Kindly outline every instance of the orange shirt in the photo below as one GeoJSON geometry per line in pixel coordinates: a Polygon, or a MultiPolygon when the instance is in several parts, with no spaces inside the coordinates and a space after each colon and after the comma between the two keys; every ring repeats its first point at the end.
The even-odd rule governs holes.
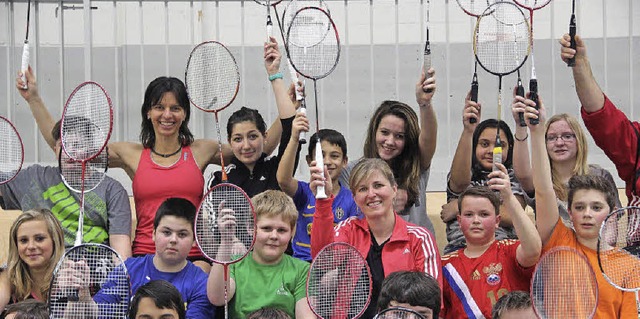
{"type": "Polygon", "coordinates": [[[573,248],[582,253],[586,256],[595,274],[598,285],[599,298],[595,318],[604,318],[608,319],[617,318],[638,318],[635,296],[634,292],[625,292],[614,287],[605,279],[600,269],[598,262],[597,251],[591,249],[578,242],[575,232],[571,229],[565,226],[559,219],[549,240],[543,248],[543,253],[557,246],[564,246],[573,248]]]}

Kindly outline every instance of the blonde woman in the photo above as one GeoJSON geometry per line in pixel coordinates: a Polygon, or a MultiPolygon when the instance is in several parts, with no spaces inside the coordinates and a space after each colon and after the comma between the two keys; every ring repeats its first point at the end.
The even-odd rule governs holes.
{"type": "Polygon", "coordinates": [[[22,213],[14,222],[10,230],[8,265],[7,270],[0,275],[0,309],[4,309],[6,305],[29,299],[34,299],[46,302],[48,295],[51,278],[56,265],[63,255],[65,247],[62,228],[57,218],[47,209],[39,210],[29,210],[22,213]]]}

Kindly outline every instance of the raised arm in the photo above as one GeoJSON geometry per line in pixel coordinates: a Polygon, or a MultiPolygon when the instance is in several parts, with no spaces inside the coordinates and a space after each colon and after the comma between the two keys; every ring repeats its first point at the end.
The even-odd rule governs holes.
{"type": "Polygon", "coordinates": [[[494,171],[489,174],[490,180],[488,184],[491,189],[499,191],[503,202],[500,209],[508,210],[511,222],[521,243],[516,250],[516,258],[519,264],[524,267],[530,267],[535,265],[540,257],[542,245],[539,235],[534,224],[526,214],[519,201],[512,192],[510,179],[507,169],[501,164],[497,164],[499,171],[494,171]]]}
{"type": "Polygon", "coordinates": [[[587,56],[586,47],[580,36],[575,35],[576,46],[576,50],[570,49],[570,37],[567,33],[559,40],[561,47],[561,59],[566,62],[570,58],[575,57],[575,65],[572,69],[575,84],[575,88],[579,99],[584,109],[589,113],[597,111],[603,108],[604,104],[604,95],[593,75],[589,60],[587,56]]]}
{"type": "Polygon", "coordinates": [[[474,131],[480,121],[481,109],[480,104],[470,100],[470,95],[467,95],[463,112],[463,130],[461,134],[451,166],[448,186],[451,191],[455,193],[459,193],[466,189],[471,182],[472,159],[473,153],[472,139],[474,131]],[[471,118],[476,119],[475,123],[470,123],[471,118]]]}
{"type": "Polygon", "coordinates": [[[51,115],[40,96],[38,90],[36,77],[30,65],[25,74],[26,79],[28,84],[26,89],[24,89],[25,84],[21,79],[22,72],[19,72],[16,82],[16,87],[21,95],[28,104],[41,134],[52,150],[55,148],[56,141],[54,139],[51,132],[56,122],[51,115]]]}
{"type": "MultiPolygon", "coordinates": [[[[224,209],[224,200],[218,208],[220,215],[216,222],[218,226],[220,234],[220,242],[215,259],[221,261],[228,261],[232,260],[232,256],[244,253],[239,249],[237,245],[242,245],[235,235],[236,229],[236,221],[233,210],[224,209]]],[[[216,306],[222,306],[225,302],[225,275],[224,266],[217,263],[213,263],[208,277],[206,290],[209,301],[216,306]]],[[[234,278],[229,278],[227,294],[227,300],[231,300],[235,294],[236,285],[234,278]]],[[[247,258],[253,258],[248,256],[247,258]]]]}
{"type": "MultiPolygon", "coordinates": [[[[334,196],[330,195],[327,199],[316,199],[316,210],[313,217],[313,226],[311,229],[311,252],[312,258],[315,258],[322,248],[334,241],[334,233],[332,205],[333,204],[334,196]]],[[[324,177],[321,173],[320,168],[316,167],[314,160],[309,165],[311,174],[310,187],[314,195],[318,186],[324,186],[326,194],[332,194],[332,182],[325,165],[324,169],[324,177]]]]}
{"type": "Polygon", "coordinates": [[[511,108],[513,117],[516,124],[515,127],[514,138],[515,138],[513,154],[513,170],[516,177],[520,183],[523,190],[528,194],[533,194],[534,191],[530,159],[528,141],[528,128],[519,125],[519,114],[525,112],[525,104],[516,99],[515,98],[515,87],[514,89],[514,99],[512,103],[512,108],[511,108]]]}
{"type": "Polygon", "coordinates": [[[425,80],[425,74],[422,72],[420,79],[416,85],[416,100],[419,106],[420,127],[419,144],[421,163],[421,167],[424,171],[429,168],[436,149],[437,135],[437,123],[436,114],[433,108],[432,101],[433,96],[436,90],[435,75],[435,70],[432,68],[428,70],[429,78],[425,80]],[[432,89],[427,93],[428,89],[432,89]]]}
{"type": "Polygon", "coordinates": [[[525,118],[529,127],[531,139],[532,169],[537,174],[533,174],[533,183],[535,188],[536,208],[536,226],[543,245],[549,240],[558,221],[559,215],[555,192],[553,188],[550,165],[546,149],[545,131],[546,113],[542,99],[539,99],[539,110],[535,110],[533,101],[519,97],[515,97],[518,101],[527,105],[525,114],[525,118]],[[534,125],[529,124],[529,118],[539,118],[539,125],[534,125]]]}
{"type": "Polygon", "coordinates": [[[295,169],[295,162],[300,150],[299,146],[298,137],[300,131],[309,132],[309,124],[305,114],[301,113],[298,113],[293,122],[292,129],[292,133],[287,146],[280,160],[276,176],[281,190],[291,197],[294,196],[298,188],[298,180],[293,177],[295,169]]]}

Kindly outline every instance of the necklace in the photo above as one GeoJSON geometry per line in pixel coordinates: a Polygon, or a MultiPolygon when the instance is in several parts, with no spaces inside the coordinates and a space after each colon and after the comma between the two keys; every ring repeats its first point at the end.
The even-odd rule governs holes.
{"type": "Polygon", "coordinates": [[[168,154],[163,154],[156,152],[154,148],[152,146],[151,151],[152,153],[161,157],[166,158],[173,156],[177,154],[182,150],[182,146],[180,146],[175,152],[168,154]]]}

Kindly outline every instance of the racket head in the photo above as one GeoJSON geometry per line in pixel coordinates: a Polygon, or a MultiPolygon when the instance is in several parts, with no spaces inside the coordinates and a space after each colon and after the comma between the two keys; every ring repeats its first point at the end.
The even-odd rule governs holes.
{"type": "Polygon", "coordinates": [[[514,0],[515,3],[520,6],[528,10],[537,10],[542,8],[548,5],[551,1],[552,0],[514,0]]]}
{"type": "Polygon", "coordinates": [[[413,310],[407,308],[401,307],[391,307],[383,310],[374,317],[374,319],[426,319],[421,314],[413,310]]]}
{"type": "MultiPolygon", "coordinates": [[[[65,318],[65,310],[69,309],[70,302],[76,301],[80,303],[80,310],[83,303],[86,304],[85,309],[89,310],[91,305],[97,305],[96,309],[90,310],[91,318],[121,319],[126,317],[129,304],[131,287],[127,268],[119,254],[109,246],[98,244],[82,244],[67,250],[56,266],[52,276],[48,300],[50,319],[65,318]],[[99,292],[103,297],[98,304],[93,303],[93,297],[99,292]],[[82,297],[83,292],[78,293],[79,290],[88,291],[92,300],[87,300],[82,297]],[[87,289],[79,289],[84,286],[87,289]]],[[[77,311],[78,307],[72,309],[77,311]]]]}
{"type": "Polygon", "coordinates": [[[587,259],[583,254],[572,248],[559,246],[548,251],[541,257],[534,271],[531,283],[531,297],[534,311],[539,318],[593,318],[595,313],[599,297],[598,286],[594,272],[587,259]]]}
{"type": "Polygon", "coordinates": [[[370,270],[366,261],[356,248],[346,243],[340,242],[335,242],[324,247],[312,262],[307,279],[307,301],[312,311],[320,318],[358,318],[367,308],[370,302],[372,289],[370,270]]]}
{"type": "Polygon", "coordinates": [[[492,74],[498,76],[502,76],[507,75],[516,71],[524,64],[527,59],[531,49],[531,36],[529,23],[527,18],[519,7],[511,2],[497,2],[487,7],[484,13],[477,20],[474,31],[473,42],[473,48],[476,60],[484,70],[492,74]]]}
{"type": "Polygon", "coordinates": [[[632,206],[616,209],[606,217],[601,226],[598,241],[598,247],[597,251],[599,267],[606,280],[615,287],[621,290],[633,292],[640,290],[640,207],[632,206]]]}
{"type": "MultiPolygon", "coordinates": [[[[282,16],[282,27],[284,31],[288,31],[291,22],[296,13],[301,9],[307,7],[316,7],[322,9],[330,15],[330,11],[328,6],[325,1],[321,0],[291,0],[287,5],[283,11],[282,16]]],[[[327,31],[329,30],[329,26],[327,24],[327,31]]]]}
{"type": "Polygon", "coordinates": [[[77,161],[87,161],[98,155],[106,146],[111,134],[113,119],[113,113],[112,102],[109,96],[102,86],[95,82],[88,81],[83,83],[76,87],[67,100],[63,112],[61,123],[61,133],[60,137],[63,151],[71,158],[77,161]]]}
{"type": "Polygon", "coordinates": [[[459,6],[466,14],[474,17],[478,17],[482,16],[486,9],[491,4],[489,0],[456,0],[459,6]]]}
{"type": "Polygon", "coordinates": [[[207,41],[199,44],[192,50],[188,59],[185,74],[185,84],[189,99],[194,106],[206,112],[217,112],[222,110],[229,106],[235,99],[238,93],[240,85],[240,75],[237,63],[234,57],[225,45],[216,41],[207,41]]]}
{"type": "Polygon", "coordinates": [[[24,147],[20,136],[14,125],[9,120],[4,117],[0,116],[0,150],[4,155],[0,161],[0,185],[7,183],[14,179],[21,169],[24,159],[24,147]]]}
{"type": "Polygon", "coordinates": [[[340,42],[338,33],[334,23],[328,13],[321,9],[316,7],[306,7],[297,11],[292,20],[287,31],[286,49],[291,63],[295,70],[300,74],[309,79],[317,80],[328,76],[337,66],[340,56],[340,42]]]}
{"type": "Polygon", "coordinates": [[[65,185],[70,189],[77,193],[85,192],[86,193],[95,189],[105,177],[108,166],[108,150],[106,148],[95,157],[88,161],[76,161],[69,157],[65,152],[61,150],[58,159],[59,168],[60,174],[65,185]],[[82,170],[83,162],[85,166],[84,171],[84,187],[83,189],[82,170]]]}
{"type": "Polygon", "coordinates": [[[238,186],[228,183],[221,183],[211,188],[204,196],[196,215],[195,228],[196,241],[203,254],[210,260],[218,264],[226,265],[241,261],[251,250],[255,242],[256,224],[256,215],[251,201],[247,194],[238,186]],[[232,240],[221,240],[230,236],[232,240]],[[231,216],[232,222],[227,222],[231,216]],[[217,253],[227,251],[227,254],[217,253]],[[226,223],[226,226],[221,223],[226,223]]]}

